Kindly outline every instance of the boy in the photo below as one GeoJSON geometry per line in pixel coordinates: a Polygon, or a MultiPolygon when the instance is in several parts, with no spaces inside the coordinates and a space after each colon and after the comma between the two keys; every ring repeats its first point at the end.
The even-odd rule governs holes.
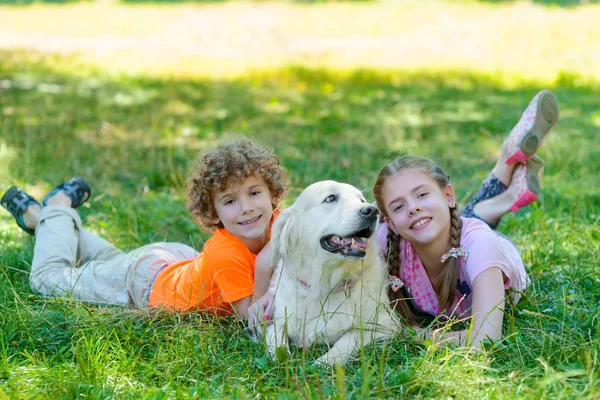
{"type": "Polygon", "coordinates": [[[202,228],[213,230],[214,234],[205,244],[201,255],[187,245],[176,243],[158,243],[147,245],[126,253],[82,227],[80,218],[75,209],[89,198],[91,189],[82,178],[75,178],[59,186],[46,196],[42,206],[25,192],[13,186],[5,193],[0,202],[15,218],[22,229],[36,237],[30,279],[32,289],[46,296],[71,296],[80,300],[110,304],[122,304],[142,308],[163,308],[180,311],[204,310],[220,315],[228,315],[234,312],[241,318],[246,319],[252,298],[254,279],[254,265],[257,255],[269,240],[270,228],[278,213],[277,207],[287,188],[285,183],[286,171],[272,153],[244,138],[235,142],[222,145],[198,158],[190,167],[187,185],[187,203],[190,213],[202,228]]]}

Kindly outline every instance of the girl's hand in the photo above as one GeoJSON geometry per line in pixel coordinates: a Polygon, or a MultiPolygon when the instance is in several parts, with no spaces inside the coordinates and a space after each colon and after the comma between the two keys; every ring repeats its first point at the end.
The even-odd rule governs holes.
{"type": "Polygon", "coordinates": [[[418,327],[412,327],[415,331],[417,339],[422,342],[443,343],[453,343],[459,345],[463,344],[462,339],[466,337],[466,331],[447,331],[444,327],[436,329],[429,329],[418,327]]]}
{"type": "Polygon", "coordinates": [[[415,335],[418,340],[422,342],[422,341],[431,340],[432,336],[432,331],[428,329],[419,327],[418,326],[414,326],[411,328],[415,331],[415,335]]]}
{"type": "Polygon", "coordinates": [[[434,343],[453,343],[460,346],[468,345],[480,349],[482,341],[486,339],[496,341],[501,338],[505,302],[504,275],[499,267],[491,267],[478,274],[473,282],[472,322],[470,330],[449,331],[443,327],[433,330],[417,327],[413,328],[420,340],[425,341],[429,340],[434,343]]]}

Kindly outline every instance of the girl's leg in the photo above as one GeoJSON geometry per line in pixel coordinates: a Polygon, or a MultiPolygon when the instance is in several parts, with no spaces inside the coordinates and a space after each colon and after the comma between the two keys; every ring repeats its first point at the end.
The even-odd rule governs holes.
{"type": "Polygon", "coordinates": [[[510,211],[510,207],[516,201],[512,191],[508,190],[505,190],[498,195],[479,202],[475,204],[470,204],[461,211],[462,215],[468,217],[475,217],[485,222],[494,230],[496,230],[501,218],[510,211]],[[469,214],[462,212],[469,211],[469,214]]]}
{"type": "Polygon", "coordinates": [[[538,156],[534,155],[524,164],[519,164],[515,170],[511,183],[508,187],[496,196],[480,201],[475,204],[470,203],[468,210],[472,216],[480,219],[487,223],[493,229],[495,229],[503,216],[511,211],[515,212],[519,209],[529,204],[537,199],[540,193],[540,184],[544,163],[538,156]]]}
{"type": "Polygon", "coordinates": [[[512,180],[512,176],[514,172],[516,165],[510,165],[506,164],[508,149],[508,144],[506,139],[502,147],[501,153],[494,168],[491,172],[484,180],[481,186],[472,199],[460,212],[465,217],[477,218],[485,222],[494,230],[496,229],[502,216],[509,210],[512,203],[506,208],[504,203],[510,200],[510,196],[504,195],[512,180]],[[493,197],[497,200],[490,201],[493,197]]]}
{"type": "Polygon", "coordinates": [[[555,97],[549,92],[544,90],[538,93],[525,110],[520,119],[503,143],[501,153],[494,168],[490,174],[484,181],[482,185],[469,204],[460,211],[462,216],[479,218],[488,224],[492,229],[496,229],[502,216],[506,214],[515,203],[518,190],[516,188],[507,194],[506,190],[511,184],[516,167],[515,160],[515,153],[521,148],[520,143],[524,140],[530,144],[535,142],[535,146],[525,146],[530,152],[523,160],[529,159],[537,149],[543,138],[556,123],[558,119],[558,106],[555,97]]]}
{"type": "Polygon", "coordinates": [[[505,190],[510,185],[515,168],[517,164],[509,165],[506,162],[508,158],[509,148],[509,143],[508,137],[502,145],[501,152],[496,164],[493,169],[492,172],[505,187],[505,190]]]}
{"type": "Polygon", "coordinates": [[[494,230],[497,228],[501,215],[499,216],[495,213],[486,213],[487,207],[483,207],[483,215],[481,214],[482,210],[479,204],[486,204],[493,198],[500,197],[506,192],[508,185],[495,175],[493,170],[484,180],[481,186],[472,199],[466,206],[461,209],[460,214],[465,217],[477,218],[487,223],[494,230]]]}

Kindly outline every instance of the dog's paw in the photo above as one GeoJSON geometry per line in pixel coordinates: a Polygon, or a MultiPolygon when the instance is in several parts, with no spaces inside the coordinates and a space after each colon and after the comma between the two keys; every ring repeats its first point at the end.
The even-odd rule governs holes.
{"type": "Polygon", "coordinates": [[[249,338],[251,342],[257,344],[262,342],[261,338],[255,333],[257,332],[253,332],[249,330],[247,330],[247,333],[249,338]]]}

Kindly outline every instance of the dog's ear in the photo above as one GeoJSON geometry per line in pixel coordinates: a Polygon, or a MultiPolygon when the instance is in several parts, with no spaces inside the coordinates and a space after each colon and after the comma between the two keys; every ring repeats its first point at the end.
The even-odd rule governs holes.
{"type": "Polygon", "coordinates": [[[272,259],[273,265],[276,265],[278,261],[286,256],[288,250],[291,249],[297,248],[298,237],[297,215],[293,206],[292,206],[281,212],[273,224],[271,233],[272,253],[272,259]]]}

